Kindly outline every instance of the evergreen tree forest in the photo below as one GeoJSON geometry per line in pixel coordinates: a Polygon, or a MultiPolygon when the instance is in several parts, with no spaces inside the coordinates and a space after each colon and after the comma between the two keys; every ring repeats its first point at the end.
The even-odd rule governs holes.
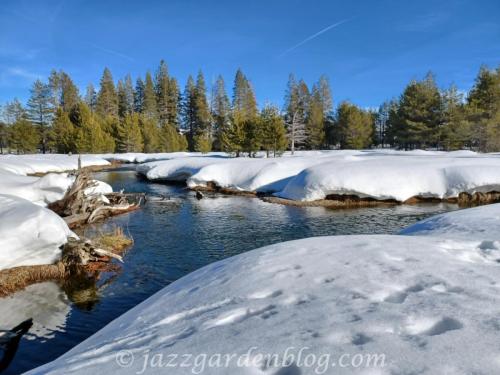
{"type": "Polygon", "coordinates": [[[230,94],[226,90],[226,83],[221,75],[209,88],[201,71],[187,79],[185,86],[181,88],[176,78],[170,75],[166,63],[162,60],[156,70],[134,80],[128,75],[116,81],[109,69],[105,68],[97,88],[90,84],[82,94],[69,75],[63,71],[52,71],[46,83],[36,79],[31,88],[29,100],[24,104],[15,99],[2,106],[0,121],[0,152],[30,153],[34,152],[83,153],[125,152],[225,151],[237,156],[254,156],[259,151],[263,151],[269,156],[278,156],[286,150],[337,149],[358,149],[374,147],[415,148],[446,150],[469,149],[482,152],[500,151],[500,68],[481,67],[471,90],[466,95],[453,86],[444,89],[439,88],[432,73],[428,73],[423,79],[410,81],[399,97],[385,102],[377,109],[365,109],[345,100],[334,107],[329,80],[323,75],[311,86],[291,73],[287,83],[282,107],[267,103],[259,107],[252,84],[240,68],[236,73],[230,94]]]}

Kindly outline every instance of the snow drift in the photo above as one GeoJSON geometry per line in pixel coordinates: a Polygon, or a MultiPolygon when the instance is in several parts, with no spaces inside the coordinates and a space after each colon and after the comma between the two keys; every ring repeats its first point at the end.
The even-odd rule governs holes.
{"type": "Polygon", "coordinates": [[[273,159],[261,158],[252,159],[238,158],[193,157],[159,161],[138,166],[137,170],[151,180],[165,180],[186,181],[189,187],[203,187],[212,182],[221,187],[247,191],[274,193],[276,196],[293,200],[310,201],[324,199],[329,195],[355,195],[383,200],[390,199],[403,202],[412,197],[436,198],[443,199],[457,197],[460,192],[472,193],[481,192],[500,191],[500,156],[493,154],[478,154],[470,151],[446,152],[377,150],[365,151],[344,150],[342,151],[304,152],[297,155],[273,159]]]}
{"type": "MultiPolygon", "coordinates": [[[[43,207],[64,197],[65,193],[74,182],[74,177],[64,173],[49,173],[41,177],[33,177],[26,174],[77,169],[78,157],[74,156],[46,154],[48,155],[0,155],[0,270],[17,266],[47,264],[54,263],[61,255],[60,247],[67,242],[67,237],[73,235],[64,221],[55,213],[43,207]]],[[[84,191],[88,195],[100,195],[112,192],[111,186],[103,182],[96,181],[96,185],[84,191]]],[[[109,165],[105,159],[90,156],[82,156],[82,166],[97,165],[109,165]]]]}
{"type": "Polygon", "coordinates": [[[492,218],[500,217],[500,204],[442,215],[432,225],[439,236],[370,235],[319,237],[283,243],[262,248],[209,265],[178,280],[143,302],[55,361],[29,372],[35,374],[143,373],[160,373],[191,374],[200,369],[200,358],[205,360],[203,374],[306,374],[329,373],[335,365],[335,374],[499,374],[498,338],[500,322],[496,315],[500,303],[499,284],[500,235],[497,227],[485,224],[492,218]],[[386,361],[356,366],[350,360],[357,354],[383,354],[386,361]],[[208,359],[223,355],[245,356],[254,347],[249,361],[238,364],[236,360],[209,363],[208,359]],[[184,353],[190,355],[186,366],[163,367],[157,358],[163,358],[164,363],[175,354],[181,360],[184,353]],[[469,215],[477,225],[461,228],[463,237],[454,238],[454,229],[445,223],[465,223],[469,215]],[[328,368],[316,362],[305,364],[304,356],[313,353],[317,357],[328,354],[328,368]],[[294,355],[283,366],[283,361],[266,361],[266,355],[276,355],[280,360],[287,350],[294,355]],[[305,347],[301,363],[297,352],[305,347]],[[338,366],[342,354],[345,367],[338,366]],[[134,361],[120,362],[132,356],[134,361]]]}
{"type": "Polygon", "coordinates": [[[52,211],[43,207],[34,204],[27,200],[13,196],[0,194],[0,269],[5,269],[17,266],[51,264],[58,260],[61,254],[60,246],[66,243],[69,236],[74,236],[62,218],[52,211]]]}
{"type": "MultiPolygon", "coordinates": [[[[6,170],[21,175],[33,174],[37,173],[60,172],[78,169],[78,155],[52,154],[28,154],[26,155],[0,155],[0,170],[6,170]]],[[[92,155],[82,155],[81,158],[82,167],[95,166],[102,166],[111,165],[108,161],[100,157],[92,155]]]]}

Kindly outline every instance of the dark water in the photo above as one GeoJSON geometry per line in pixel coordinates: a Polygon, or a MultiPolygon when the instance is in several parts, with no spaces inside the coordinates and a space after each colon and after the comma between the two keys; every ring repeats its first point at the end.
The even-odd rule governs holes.
{"type": "Polygon", "coordinates": [[[168,284],[188,273],[209,263],[262,246],[293,239],[326,235],[395,233],[400,229],[431,215],[456,209],[454,205],[436,205],[402,206],[345,210],[331,210],[320,207],[293,207],[270,204],[253,198],[208,195],[198,202],[193,193],[180,186],[170,186],[147,182],[137,178],[133,170],[124,170],[97,173],[96,178],[110,183],[115,190],[124,189],[131,192],[143,192],[166,195],[172,198],[169,202],[149,202],[142,210],[114,218],[106,223],[106,227],[120,225],[134,237],[135,244],[126,254],[122,271],[110,279],[103,278],[97,288],[93,285],[79,285],[76,289],[66,288],[67,293],[54,293],[54,288],[50,289],[51,296],[57,303],[47,303],[33,308],[36,321],[38,309],[47,309],[43,313],[58,318],[51,324],[58,327],[57,331],[33,336],[22,340],[17,355],[6,373],[14,375],[55,359],[120,315],[168,284]],[[54,312],[54,305],[58,305],[60,311],[54,312]]]}

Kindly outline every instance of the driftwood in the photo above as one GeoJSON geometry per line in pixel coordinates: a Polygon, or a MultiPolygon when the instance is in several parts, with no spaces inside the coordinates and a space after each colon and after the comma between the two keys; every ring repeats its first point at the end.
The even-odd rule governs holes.
{"type": "Polygon", "coordinates": [[[125,236],[122,230],[117,228],[114,233],[104,234],[94,240],[69,238],[62,250],[61,260],[54,264],[43,265],[23,266],[16,267],[0,271],[0,297],[6,296],[29,285],[45,281],[56,280],[63,280],[76,275],[85,274],[91,274],[100,269],[105,269],[111,259],[116,259],[123,263],[123,260],[120,254],[124,249],[132,244],[133,240],[125,236]]]}
{"type": "Polygon", "coordinates": [[[92,179],[89,172],[84,168],[78,172],[75,181],[62,199],[49,205],[49,208],[56,212],[65,220],[69,227],[73,229],[86,224],[100,221],[108,217],[132,211],[138,209],[144,200],[144,194],[127,194],[122,192],[103,195],[89,195],[85,194],[86,190],[95,187],[96,183],[92,179]]]}

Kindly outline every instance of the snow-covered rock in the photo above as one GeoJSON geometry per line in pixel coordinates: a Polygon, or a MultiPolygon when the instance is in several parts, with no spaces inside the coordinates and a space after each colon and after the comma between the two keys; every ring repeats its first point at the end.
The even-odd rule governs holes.
{"type": "Polygon", "coordinates": [[[52,211],[21,198],[15,196],[0,194],[0,269],[5,269],[17,266],[27,265],[50,264],[55,262],[61,255],[60,246],[66,243],[69,236],[74,236],[62,218],[52,211]]]}
{"type": "Polygon", "coordinates": [[[338,151],[304,152],[279,158],[251,158],[183,157],[138,165],[137,170],[151,180],[185,180],[190,187],[205,186],[210,182],[215,182],[218,186],[238,190],[262,192],[272,192],[279,197],[296,200],[309,201],[322,199],[331,194],[351,194],[379,199],[391,199],[403,201],[415,196],[444,199],[456,197],[461,192],[477,192],[500,191],[500,156],[495,154],[479,154],[469,151],[444,152],[415,150],[406,152],[393,150],[344,150],[338,151]]]}
{"type": "Polygon", "coordinates": [[[240,374],[418,374],[500,374],[500,319],[497,314],[500,303],[500,248],[491,236],[500,213],[500,204],[443,215],[431,225],[436,229],[432,236],[370,235],[319,237],[272,245],[211,264],[176,281],[131,310],[55,361],[34,370],[30,374],[111,373],[240,374]],[[452,238],[449,223],[454,223],[463,236],[452,238]],[[469,216],[475,224],[469,227],[464,224],[469,216]],[[492,216],[496,220],[490,227],[487,222],[492,216]]]}

